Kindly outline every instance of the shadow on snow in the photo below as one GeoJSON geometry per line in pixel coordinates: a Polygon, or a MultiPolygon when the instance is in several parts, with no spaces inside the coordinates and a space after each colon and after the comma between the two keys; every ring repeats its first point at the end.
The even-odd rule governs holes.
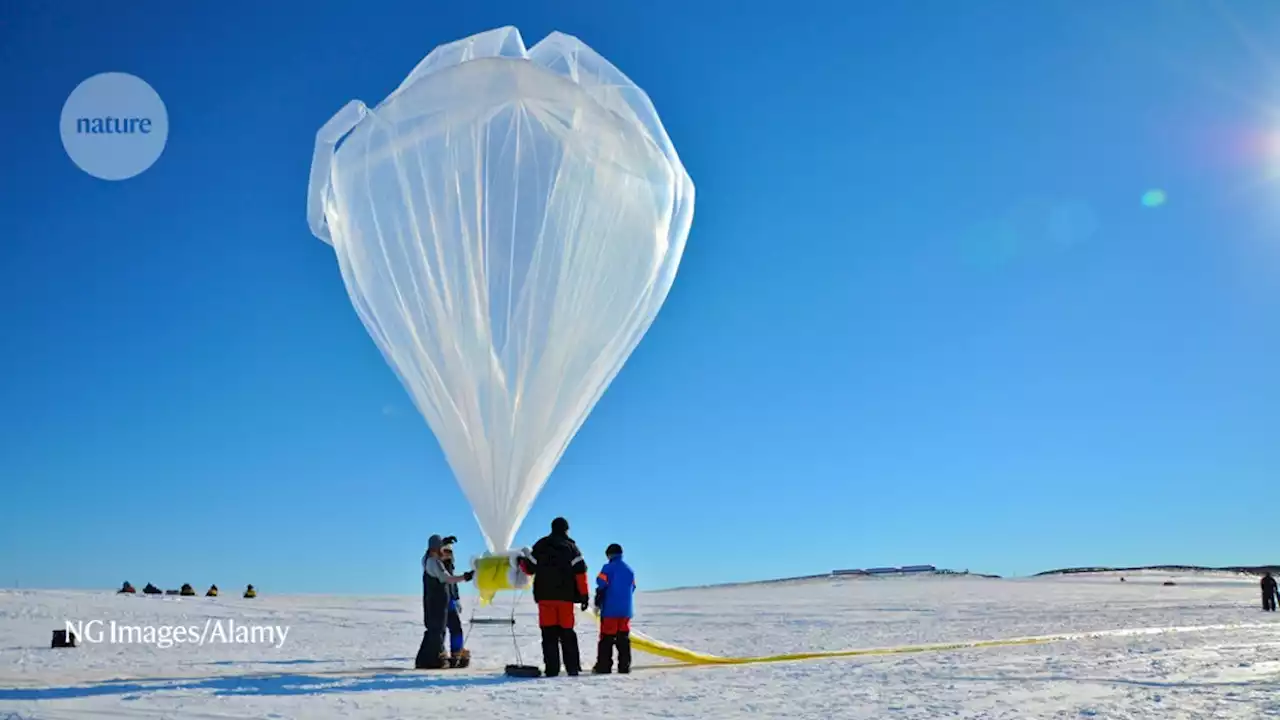
{"type": "MultiPolygon", "coordinates": [[[[295,665],[328,664],[348,662],[342,659],[286,659],[284,660],[254,660],[250,661],[236,660],[211,661],[200,663],[192,663],[192,665],[235,666],[248,664],[257,665],[295,665]]],[[[374,658],[370,660],[376,662],[412,662],[414,657],[403,657],[374,658]]]]}
{"type": "Polygon", "coordinates": [[[522,680],[501,675],[478,675],[462,677],[434,676],[409,676],[390,673],[351,678],[298,674],[278,674],[230,675],[158,682],[139,682],[109,681],[78,686],[39,688],[0,689],[0,701],[39,701],[119,695],[127,701],[149,693],[181,691],[203,691],[218,696],[278,696],[368,692],[373,691],[439,689],[499,685],[522,682],[522,680]]]}

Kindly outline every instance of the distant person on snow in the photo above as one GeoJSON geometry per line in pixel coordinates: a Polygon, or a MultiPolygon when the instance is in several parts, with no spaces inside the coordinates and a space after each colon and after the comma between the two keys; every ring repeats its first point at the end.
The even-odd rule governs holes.
{"type": "MultiPolygon", "coordinates": [[[[449,591],[447,626],[449,641],[449,667],[454,668],[464,668],[469,666],[470,654],[466,649],[461,618],[460,590],[458,584],[451,584],[446,587],[449,591]]],[[[451,575],[455,573],[455,564],[453,546],[457,541],[456,536],[449,536],[442,539],[442,561],[447,571],[451,575]]]]}
{"type": "Polygon", "coordinates": [[[618,658],[618,673],[629,674],[631,666],[630,623],[633,613],[633,596],[636,585],[633,571],[623,560],[623,551],[620,545],[613,543],[606,550],[607,563],[596,578],[595,607],[600,610],[600,621],[601,625],[596,664],[593,670],[593,674],[607,674],[612,672],[613,652],[616,646],[618,658]]]}
{"type": "Polygon", "coordinates": [[[536,541],[529,555],[520,559],[522,571],[534,577],[533,594],[538,607],[546,677],[559,675],[563,651],[563,667],[568,675],[575,676],[581,672],[581,663],[577,636],[574,627],[574,605],[578,603],[583,611],[587,610],[590,602],[587,581],[587,566],[577,545],[568,535],[569,527],[568,521],[559,516],[551,524],[551,534],[536,541]]]}
{"type": "Polygon", "coordinates": [[[444,649],[444,640],[451,597],[450,585],[470,581],[474,575],[469,571],[461,576],[454,575],[447,570],[443,562],[442,553],[444,544],[441,535],[433,535],[429,538],[427,553],[422,557],[423,604],[425,632],[415,662],[415,669],[440,669],[446,667],[447,659],[444,649]]]}
{"type": "Polygon", "coordinates": [[[1260,582],[1262,596],[1263,610],[1273,612],[1277,610],[1277,598],[1280,597],[1280,592],[1277,587],[1277,582],[1270,572],[1266,572],[1260,582]]]}

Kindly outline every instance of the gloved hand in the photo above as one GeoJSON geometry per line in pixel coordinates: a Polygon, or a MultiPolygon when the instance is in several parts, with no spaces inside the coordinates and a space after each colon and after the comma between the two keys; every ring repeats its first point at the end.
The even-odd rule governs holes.
{"type": "Polygon", "coordinates": [[[463,575],[463,579],[467,582],[472,581],[476,573],[472,570],[467,570],[463,575]]]}
{"type": "Polygon", "coordinates": [[[582,595],[579,599],[580,607],[582,611],[588,610],[589,604],[589,599],[587,595],[582,595]]]}
{"type": "Polygon", "coordinates": [[[602,609],[604,597],[603,589],[599,589],[595,594],[594,602],[594,606],[598,609],[602,609]]]}

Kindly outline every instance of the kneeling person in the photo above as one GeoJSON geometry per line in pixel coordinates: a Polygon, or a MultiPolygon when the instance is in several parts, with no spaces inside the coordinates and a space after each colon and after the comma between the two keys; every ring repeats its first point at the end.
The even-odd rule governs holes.
{"type": "Polygon", "coordinates": [[[631,664],[630,623],[633,613],[633,596],[636,585],[633,571],[624,561],[622,547],[616,543],[610,545],[606,551],[608,562],[602,569],[596,580],[595,606],[600,610],[601,628],[596,664],[592,673],[605,674],[612,672],[613,652],[616,647],[618,658],[618,673],[630,673],[631,664]]]}

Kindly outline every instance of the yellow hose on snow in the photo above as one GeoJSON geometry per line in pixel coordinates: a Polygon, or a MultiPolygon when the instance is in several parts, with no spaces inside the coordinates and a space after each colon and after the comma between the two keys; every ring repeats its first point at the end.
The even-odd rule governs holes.
{"type": "MultiPolygon", "coordinates": [[[[989,647],[1043,644],[1065,638],[1061,636],[1055,636],[916,645],[885,648],[876,648],[788,653],[769,656],[749,657],[723,657],[699,652],[660,641],[634,630],[630,633],[632,649],[685,664],[698,665],[735,665],[795,661],[830,658],[839,658],[932,652],[989,647]]],[[[582,613],[594,621],[598,621],[597,612],[582,613]]]]}

